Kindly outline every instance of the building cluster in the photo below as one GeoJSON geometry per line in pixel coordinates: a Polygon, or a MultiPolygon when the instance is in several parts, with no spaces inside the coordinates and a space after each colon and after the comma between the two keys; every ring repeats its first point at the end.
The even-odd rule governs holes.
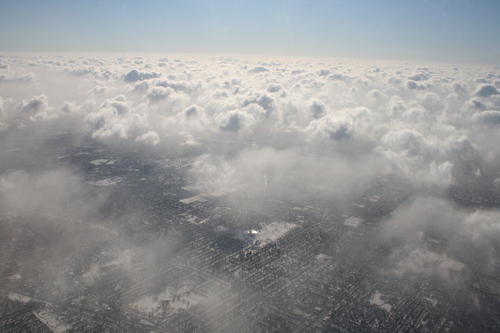
{"type": "MultiPolygon", "coordinates": [[[[486,263],[474,260],[474,253],[467,253],[452,259],[460,264],[446,273],[460,287],[444,286],[440,279],[427,276],[412,280],[390,272],[388,265],[391,249],[380,244],[375,236],[380,230],[380,220],[412,195],[408,186],[393,179],[381,179],[373,182],[366,192],[355,194],[350,203],[336,204],[328,201],[328,195],[314,190],[300,198],[267,197],[254,204],[248,202],[240,208],[232,202],[230,196],[244,196],[244,189],[221,197],[205,195],[202,200],[180,201],[198,194],[186,188],[186,168],[192,159],[182,155],[154,159],[137,152],[114,156],[89,145],[63,158],[60,163],[75,163],[82,166],[90,195],[105,192],[107,201],[100,208],[101,219],[84,220],[77,216],[59,215],[65,212],[34,212],[30,211],[2,212],[0,220],[0,331],[5,332],[98,332],[410,332],[492,332],[500,330],[500,283],[485,271],[486,263]],[[319,196],[323,199],[307,201],[319,196]]],[[[477,199],[467,197],[469,192],[457,185],[453,190],[455,197],[472,202],[477,199]]],[[[429,249],[439,254],[441,241],[429,238],[429,249]]]]}

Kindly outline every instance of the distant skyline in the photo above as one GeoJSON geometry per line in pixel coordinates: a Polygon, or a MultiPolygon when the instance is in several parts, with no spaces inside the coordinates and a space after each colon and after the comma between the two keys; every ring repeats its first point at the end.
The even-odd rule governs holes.
{"type": "Polygon", "coordinates": [[[43,1],[25,0],[11,1],[1,0],[0,5],[0,52],[138,52],[252,54],[343,57],[481,63],[500,63],[500,1],[433,1],[368,1],[364,0],[348,1],[261,1],[227,1],[203,0],[181,1],[75,1],[53,0],[43,1]]]}

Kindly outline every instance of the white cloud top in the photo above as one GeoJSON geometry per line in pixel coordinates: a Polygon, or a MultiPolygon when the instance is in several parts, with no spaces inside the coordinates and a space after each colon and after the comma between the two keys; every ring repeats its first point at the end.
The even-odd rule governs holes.
{"type": "Polygon", "coordinates": [[[274,62],[217,58],[176,58],[173,62],[163,57],[143,57],[139,60],[133,58],[108,56],[76,57],[65,56],[56,58],[44,57],[3,58],[2,67],[0,128],[3,135],[9,135],[28,126],[40,129],[46,126],[68,125],[74,130],[86,131],[97,140],[119,140],[124,144],[160,145],[175,142],[204,143],[207,150],[216,156],[225,152],[210,148],[216,138],[237,142],[242,153],[247,144],[292,151],[296,154],[308,156],[320,150],[330,159],[354,158],[383,162],[373,164],[375,174],[395,173],[413,183],[447,186],[451,183],[453,166],[458,161],[478,164],[482,161],[498,161],[499,149],[480,136],[488,132],[492,138],[499,136],[500,100],[497,88],[500,70],[496,68],[456,67],[444,65],[428,66],[363,61],[331,60],[316,63],[302,59],[274,62]]]}

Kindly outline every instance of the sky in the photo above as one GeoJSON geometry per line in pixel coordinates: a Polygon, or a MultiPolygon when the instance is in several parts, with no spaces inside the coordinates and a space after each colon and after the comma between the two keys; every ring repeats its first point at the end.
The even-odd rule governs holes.
{"type": "Polygon", "coordinates": [[[71,1],[59,0],[39,1],[29,0],[11,1],[1,0],[0,5],[0,52],[138,52],[298,55],[434,61],[456,61],[472,63],[497,63],[500,58],[500,1],[439,1],[435,0],[421,1],[317,1],[276,1],[231,1],[209,0],[175,1],[71,1]]]}

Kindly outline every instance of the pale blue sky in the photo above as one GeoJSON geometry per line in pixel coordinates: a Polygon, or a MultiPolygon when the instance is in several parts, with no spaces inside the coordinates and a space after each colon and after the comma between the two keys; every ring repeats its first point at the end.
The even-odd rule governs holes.
{"type": "Polygon", "coordinates": [[[308,1],[243,0],[229,1],[202,0],[170,1],[151,0],[147,1],[43,0],[0,0],[0,52],[19,52],[23,51],[46,52],[181,52],[239,54],[272,54],[380,58],[396,59],[500,63],[500,0],[449,0],[416,0],[412,1],[366,0],[338,1],[334,0],[308,1]]]}

